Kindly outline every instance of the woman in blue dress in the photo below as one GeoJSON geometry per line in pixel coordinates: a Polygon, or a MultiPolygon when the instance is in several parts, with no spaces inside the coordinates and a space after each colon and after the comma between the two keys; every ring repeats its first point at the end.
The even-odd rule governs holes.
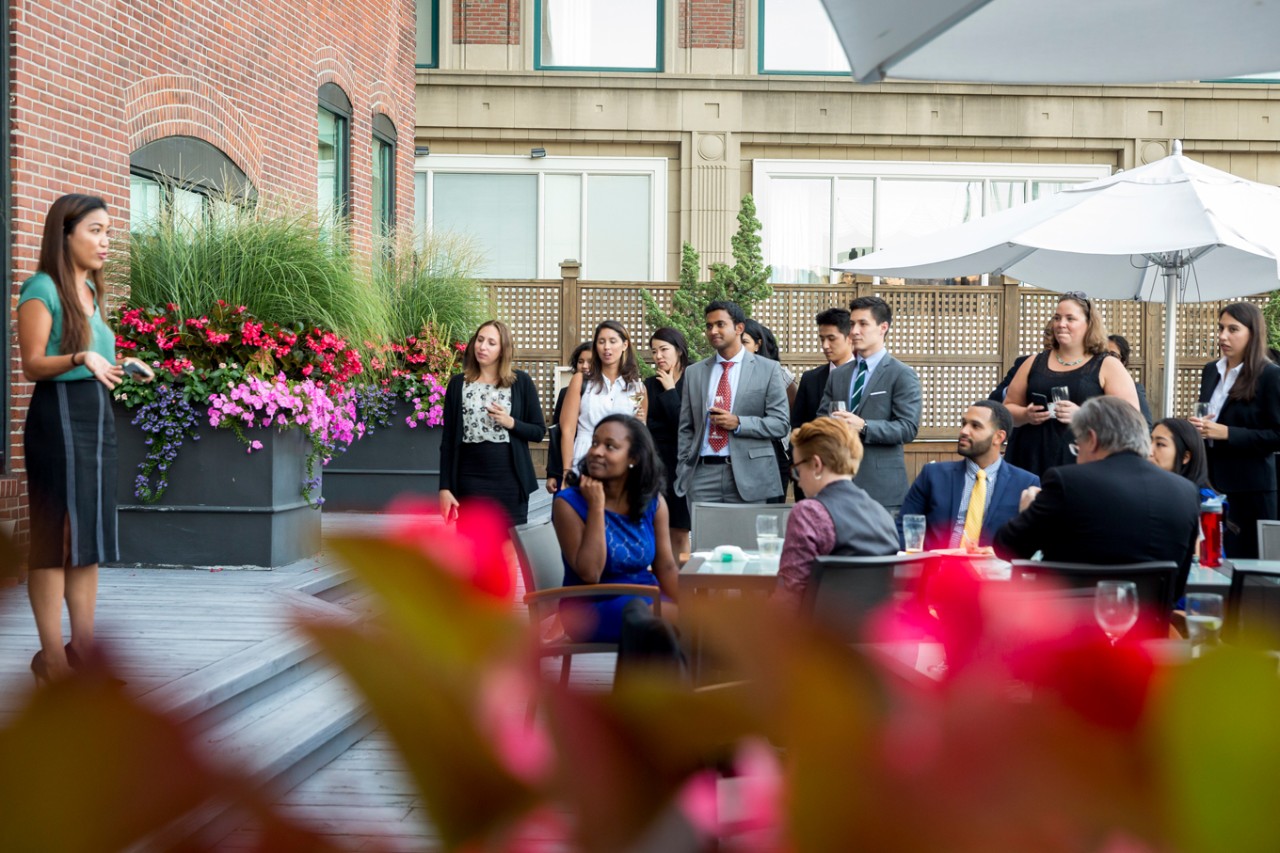
{"type": "MultiPolygon", "coordinates": [[[[649,585],[666,600],[676,601],[677,567],[671,548],[668,510],[662,495],[663,469],[646,426],[635,417],[614,413],[603,418],[594,429],[590,446],[578,468],[579,483],[560,489],[554,501],[552,515],[565,566],[564,586],[616,583],[649,585]]],[[[566,632],[576,642],[617,642],[620,634],[623,611],[632,600],[650,600],[642,596],[610,596],[562,601],[559,612],[566,632]]],[[[674,608],[664,605],[662,615],[673,619],[674,608]]]]}

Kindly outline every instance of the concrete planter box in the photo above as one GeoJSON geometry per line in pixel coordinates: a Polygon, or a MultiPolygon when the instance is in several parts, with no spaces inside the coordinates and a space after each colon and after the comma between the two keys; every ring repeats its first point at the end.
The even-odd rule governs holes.
{"type": "Polygon", "coordinates": [[[353,443],[346,452],[336,455],[324,469],[325,509],[339,511],[381,511],[394,498],[405,493],[433,498],[439,491],[439,469],[442,428],[407,427],[402,416],[393,416],[390,426],[377,428],[373,433],[353,443]]]}
{"type": "Polygon", "coordinates": [[[118,492],[121,565],[235,566],[277,567],[317,554],[321,544],[321,512],[301,497],[310,443],[302,430],[252,430],[252,436],[264,446],[250,454],[231,430],[201,426],[199,442],[185,441],[169,473],[169,486],[159,503],[143,505],[133,492],[139,465],[145,458],[145,434],[131,425],[134,412],[118,405],[115,409],[119,451],[118,492]]]}

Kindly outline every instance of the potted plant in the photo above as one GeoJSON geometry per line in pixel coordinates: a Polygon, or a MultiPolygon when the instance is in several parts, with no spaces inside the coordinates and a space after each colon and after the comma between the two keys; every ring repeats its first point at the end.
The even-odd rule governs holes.
{"type": "Polygon", "coordinates": [[[397,495],[434,496],[439,487],[439,454],[444,392],[449,378],[458,368],[464,340],[483,319],[484,295],[472,274],[477,257],[468,243],[443,234],[416,239],[403,237],[378,254],[371,273],[375,289],[386,304],[387,340],[370,355],[367,371],[355,381],[355,406],[365,430],[363,439],[332,459],[325,469],[325,507],[339,510],[380,510],[397,495]]]}
{"type": "Polygon", "coordinates": [[[280,566],[318,552],[320,541],[321,471],[328,458],[362,434],[351,381],[364,373],[370,350],[347,342],[376,340],[383,327],[384,302],[374,297],[370,282],[356,275],[348,249],[331,235],[322,235],[310,217],[263,206],[227,210],[200,224],[171,218],[129,237],[126,304],[115,316],[118,348],[151,364],[158,376],[150,386],[126,381],[117,389],[117,428],[120,444],[119,517],[122,563],[280,566]]]}

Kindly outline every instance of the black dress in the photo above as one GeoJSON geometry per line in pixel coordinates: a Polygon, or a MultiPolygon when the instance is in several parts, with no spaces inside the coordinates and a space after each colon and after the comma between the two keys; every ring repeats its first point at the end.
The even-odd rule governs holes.
{"type": "Polygon", "coordinates": [[[677,460],[679,419],[684,379],[683,374],[673,389],[667,391],[656,377],[647,378],[644,383],[648,402],[647,424],[666,474],[664,494],[668,506],[669,528],[687,530],[691,527],[690,512],[686,499],[675,494],[674,487],[677,460]]]}
{"type": "MultiPolygon", "coordinates": [[[[1028,424],[1019,427],[1016,432],[1017,440],[1011,443],[1006,453],[1006,458],[1011,464],[1042,477],[1049,468],[1076,462],[1068,447],[1072,439],[1069,427],[1053,418],[1037,426],[1028,424]]],[[[1044,351],[1034,357],[1027,381],[1027,404],[1032,401],[1032,394],[1043,394],[1046,400],[1052,400],[1051,388],[1067,386],[1070,401],[1080,406],[1091,398],[1104,395],[1099,376],[1103,360],[1111,356],[1107,354],[1095,355],[1078,367],[1060,372],[1051,370],[1047,363],[1053,351],[1044,351]]]]}

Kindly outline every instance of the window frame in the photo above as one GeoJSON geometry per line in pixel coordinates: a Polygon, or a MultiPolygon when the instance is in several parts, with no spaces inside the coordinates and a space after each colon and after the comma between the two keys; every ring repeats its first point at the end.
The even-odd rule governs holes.
{"type": "MultiPolygon", "coordinates": [[[[439,0],[415,0],[415,69],[438,69],[440,65],[440,27],[439,0]],[[418,6],[430,2],[430,12],[432,23],[432,42],[431,46],[432,62],[428,64],[417,63],[417,26],[416,28],[418,6]]],[[[454,2],[461,2],[461,0],[454,0],[454,2]]]]}
{"type": "Polygon", "coordinates": [[[655,47],[654,65],[650,67],[546,65],[542,61],[542,40],[544,0],[534,0],[534,27],[533,46],[535,71],[554,71],[646,73],[662,73],[664,69],[666,35],[665,30],[665,12],[666,0],[654,0],[656,16],[655,47]]]}
{"type": "MultiPolygon", "coordinates": [[[[372,117],[371,142],[376,141],[388,147],[388,162],[382,190],[383,199],[371,198],[371,223],[374,240],[389,239],[394,235],[397,223],[396,196],[397,185],[396,174],[396,164],[398,153],[398,138],[394,122],[386,113],[375,112],[372,117]],[[378,233],[378,204],[385,204],[386,210],[385,233],[378,233]]],[[[375,155],[371,170],[371,186],[372,184],[372,172],[378,165],[375,155]]]]}
{"type": "MultiPolygon", "coordinates": [[[[989,182],[1025,182],[1024,203],[1032,201],[1031,183],[1038,182],[1083,183],[1113,174],[1109,164],[1042,164],[910,161],[866,161],[779,159],[756,158],[752,164],[752,190],[762,225],[761,236],[766,247],[771,220],[771,183],[774,178],[801,178],[828,179],[830,183],[830,220],[828,224],[828,268],[839,262],[836,257],[838,250],[835,240],[837,182],[841,179],[869,179],[873,181],[871,227],[872,251],[880,249],[880,214],[882,201],[881,186],[884,181],[903,180],[954,182],[983,182],[983,208],[985,213],[989,182]]],[[[838,283],[840,274],[829,270],[828,283],[838,283]]]]}
{"type": "Polygon", "coordinates": [[[590,175],[627,176],[646,176],[650,178],[650,227],[649,276],[636,281],[666,281],[668,212],[667,205],[668,158],[659,157],[547,157],[535,159],[519,155],[453,155],[431,154],[415,158],[415,197],[417,193],[416,175],[427,174],[422,222],[428,234],[433,227],[434,177],[436,173],[505,174],[534,174],[537,179],[537,199],[536,248],[533,279],[539,279],[546,265],[545,248],[545,179],[547,175],[580,175],[582,179],[579,233],[579,260],[584,263],[583,278],[587,278],[585,259],[588,240],[588,184],[590,175]]]}
{"type": "MultiPolygon", "coordinates": [[[[160,217],[172,215],[173,206],[172,190],[176,187],[202,197],[202,217],[209,217],[214,199],[220,196],[230,203],[252,205],[257,201],[256,189],[245,173],[225,152],[206,140],[182,134],[174,134],[151,141],[130,153],[129,176],[141,178],[158,185],[161,195],[160,217]]],[[[129,231],[133,230],[132,220],[134,212],[131,206],[129,231]]]]}
{"type": "MultiPolygon", "coordinates": [[[[766,19],[765,8],[767,0],[757,0],[757,16],[756,20],[757,38],[757,54],[756,71],[757,75],[783,76],[852,77],[852,70],[836,71],[815,71],[765,68],[766,19]]],[[[834,36],[834,26],[832,32],[834,36]]]]}
{"type": "MultiPolygon", "coordinates": [[[[351,102],[344,91],[336,83],[328,82],[320,86],[317,95],[317,122],[321,110],[330,113],[340,124],[339,134],[342,150],[337,160],[339,174],[336,189],[338,195],[336,207],[339,215],[334,218],[334,224],[349,230],[351,217],[350,189],[351,185],[351,128],[353,116],[351,102]]],[[[319,168],[319,149],[320,139],[319,128],[317,123],[317,169],[319,168]]]]}

